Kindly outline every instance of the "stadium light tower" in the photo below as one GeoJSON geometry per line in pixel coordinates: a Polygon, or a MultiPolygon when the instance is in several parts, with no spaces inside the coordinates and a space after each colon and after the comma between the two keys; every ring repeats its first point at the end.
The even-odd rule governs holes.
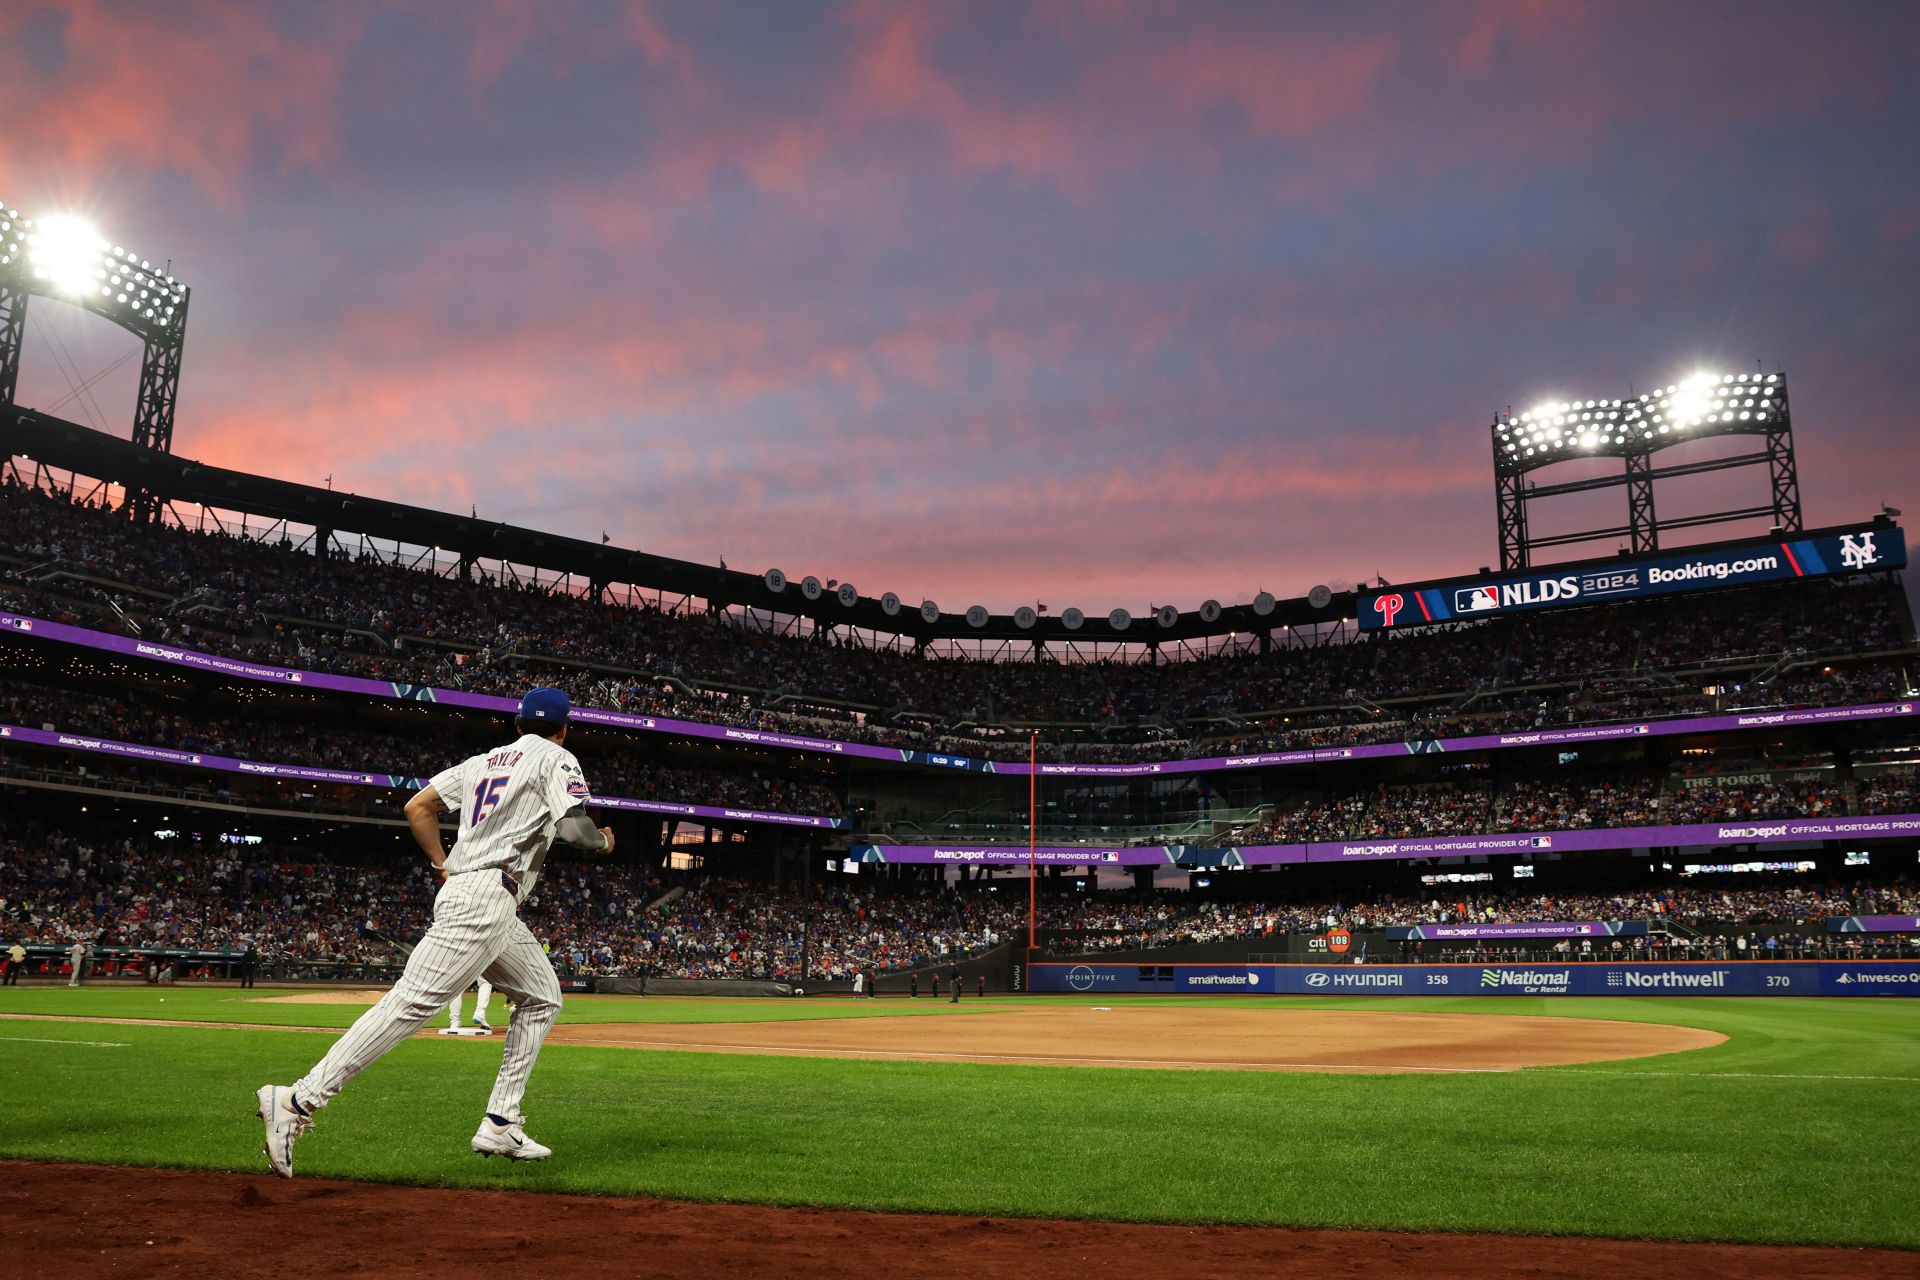
{"type": "Polygon", "coordinates": [[[1502,570],[1528,568],[1537,549],[1626,536],[1635,554],[1657,550],[1661,531],[1769,516],[1785,532],[1803,527],[1785,374],[1700,372],[1669,386],[1628,398],[1543,403],[1521,413],[1497,413],[1491,427],[1502,570]],[[1665,520],[1656,518],[1655,481],[1764,464],[1769,468],[1771,495],[1769,504],[1665,520]],[[1628,509],[1626,525],[1535,538],[1529,535],[1528,507],[1538,500],[1616,486],[1627,488],[1628,509]],[[1675,445],[1720,436],[1758,436],[1763,444],[1759,451],[1656,468],[1655,455],[1675,445]],[[1542,486],[1527,478],[1540,468],[1591,457],[1622,458],[1624,473],[1542,486]]]}
{"type": "MultiPolygon", "coordinates": [[[[190,290],[162,269],[102,237],[90,223],[73,215],[57,214],[36,221],[0,201],[0,413],[10,417],[16,410],[16,393],[29,295],[37,294],[70,302],[109,320],[140,339],[144,348],[132,434],[133,443],[170,453],[190,290]]],[[[136,518],[150,518],[158,506],[156,496],[140,492],[129,496],[129,509],[136,518]]]]}

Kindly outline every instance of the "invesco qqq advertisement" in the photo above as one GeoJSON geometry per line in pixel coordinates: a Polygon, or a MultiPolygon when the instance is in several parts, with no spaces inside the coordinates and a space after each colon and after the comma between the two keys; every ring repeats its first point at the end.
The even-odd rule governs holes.
{"type": "Polygon", "coordinates": [[[1907,560],[1904,532],[1896,525],[1882,524],[1800,539],[1765,541],[1565,569],[1447,581],[1436,584],[1384,588],[1360,593],[1358,624],[1364,629],[1399,628],[1596,602],[1635,599],[1714,588],[1904,567],[1907,560]]]}

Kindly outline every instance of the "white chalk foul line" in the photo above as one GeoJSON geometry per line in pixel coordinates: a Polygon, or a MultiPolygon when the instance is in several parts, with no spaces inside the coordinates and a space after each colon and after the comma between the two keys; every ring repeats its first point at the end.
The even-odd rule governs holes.
{"type": "Polygon", "coordinates": [[[827,1047],[804,1047],[757,1044],[681,1041],[588,1040],[569,1038],[560,1043],[567,1046],[736,1052],[754,1054],[861,1059],[942,1060],[990,1064],[1006,1062],[1057,1065],[1233,1070],[1238,1069],[1382,1073],[1477,1074],[1510,1074],[1515,1069],[1384,1064],[1355,1064],[1312,1062],[1275,1062],[1204,1059],[1093,1057],[827,1047]]]}
{"type": "Polygon", "coordinates": [[[84,1040],[47,1038],[0,1035],[0,1041],[19,1042],[106,1048],[131,1047],[128,1043],[84,1040]]]}
{"type": "Polygon", "coordinates": [[[1688,1079],[1824,1080],[1920,1083],[1920,1076],[1898,1076],[1813,1073],[1715,1072],[1644,1071],[1566,1067],[1537,1067],[1522,1069],[1528,1073],[1549,1072],[1604,1076],[1688,1079]]]}
{"type": "Polygon", "coordinates": [[[1311,1062],[1278,1062],[1080,1057],[1059,1055],[1028,1055],[784,1046],[741,1043],[569,1039],[563,1043],[581,1047],[737,1052],[782,1056],[919,1060],[955,1060],[989,1064],[1005,1062],[1057,1065],[1227,1070],[1244,1069],[1309,1072],[1396,1073],[1451,1075],[1517,1075],[1547,1072],[1615,1077],[1861,1081],[1920,1083],[1920,1076],[1731,1072],[1699,1072],[1612,1070],[1577,1066],[1498,1067],[1459,1067],[1311,1062]]]}

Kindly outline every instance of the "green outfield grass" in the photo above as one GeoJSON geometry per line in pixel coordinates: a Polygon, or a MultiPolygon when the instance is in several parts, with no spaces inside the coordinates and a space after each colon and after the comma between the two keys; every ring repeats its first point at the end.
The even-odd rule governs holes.
{"type": "MultiPolygon", "coordinates": [[[[497,1065],[497,1042],[409,1041],[355,1082],[298,1148],[302,1174],[423,1183],[990,1214],[1920,1246],[1920,1000],[1233,998],[1233,1009],[1341,1008],[1580,1016],[1705,1026],[1730,1037],[1713,1049],[1633,1061],[1496,1074],[1374,1076],[875,1062],[552,1046],[543,1056],[527,1101],[531,1132],[558,1153],[543,1166],[480,1162],[465,1150],[497,1065]]],[[[274,1030],[272,1024],[343,1025],[358,1011],[347,1006],[248,1004],[229,991],[128,989],[0,988],[0,1012],[263,1023],[259,1030],[0,1020],[7,1102],[0,1109],[0,1156],[264,1171],[251,1095],[259,1083],[297,1078],[325,1048],[325,1037],[274,1030]]],[[[1009,1007],[1046,1010],[1067,1000],[969,999],[958,1007],[917,1002],[573,1000],[569,1021],[732,1021],[806,1017],[951,1016],[1009,1007]]],[[[1162,1003],[1113,997],[1074,1003],[1162,1003]]]]}
{"type": "MultiPolygon", "coordinates": [[[[97,985],[76,990],[59,985],[0,988],[0,1013],[43,1013],[56,1015],[238,1023],[292,1027],[347,1027],[372,1001],[357,1005],[277,1003],[275,998],[313,993],[314,988],[218,988],[97,985]]],[[[942,1000],[854,1000],[851,996],[764,1000],[567,996],[559,1020],[565,1023],[675,1023],[787,1021],[820,1018],[928,1015],[955,1011],[942,1000]]],[[[982,999],[969,994],[958,1008],[962,1012],[1011,1007],[1008,997],[982,999]]],[[[497,993],[489,1009],[497,1025],[505,1025],[505,998],[497,993]]],[[[471,992],[463,1001],[463,1015],[471,1016],[471,992]]],[[[446,1017],[437,1015],[432,1026],[446,1026],[446,1017]]]]}

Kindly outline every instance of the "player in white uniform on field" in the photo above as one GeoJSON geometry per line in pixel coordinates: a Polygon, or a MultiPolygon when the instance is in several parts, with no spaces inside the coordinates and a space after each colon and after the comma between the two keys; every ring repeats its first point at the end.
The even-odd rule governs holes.
{"type": "MultiPolygon", "coordinates": [[[[477,981],[476,997],[471,1021],[476,1029],[490,1034],[492,1029],[486,1013],[492,997],[492,986],[484,976],[477,981]]],[[[464,996],[462,992],[455,994],[448,1007],[450,1029],[457,1032],[462,1028],[461,1006],[464,996]]]]}
{"type": "Polygon", "coordinates": [[[591,796],[574,755],[564,748],[571,705],[563,691],[544,687],[530,691],[519,704],[517,741],[469,759],[438,774],[405,805],[413,836],[446,881],[435,897],[432,925],[412,953],[396,986],[353,1024],[309,1074],[291,1086],[267,1085],[257,1090],[257,1113],[265,1124],[265,1151],[276,1173],[292,1177],[292,1143],[312,1125],[311,1113],[328,1103],[348,1081],[412,1034],[482,974],[515,1002],[497,1080],[483,1120],[470,1143],[474,1153],[540,1160],[552,1153],[525,1135],[519,1105],[538,1052],[562,1004],[559,986],[548,957],[515,912],[529,894],[554,839],[594,852],[613,848],[612,830],[594,828],[584,809],[591,796]],[[443,848],[438,816],[450,809],[459,812],[458,838],[450,855],[443,848]]]}

